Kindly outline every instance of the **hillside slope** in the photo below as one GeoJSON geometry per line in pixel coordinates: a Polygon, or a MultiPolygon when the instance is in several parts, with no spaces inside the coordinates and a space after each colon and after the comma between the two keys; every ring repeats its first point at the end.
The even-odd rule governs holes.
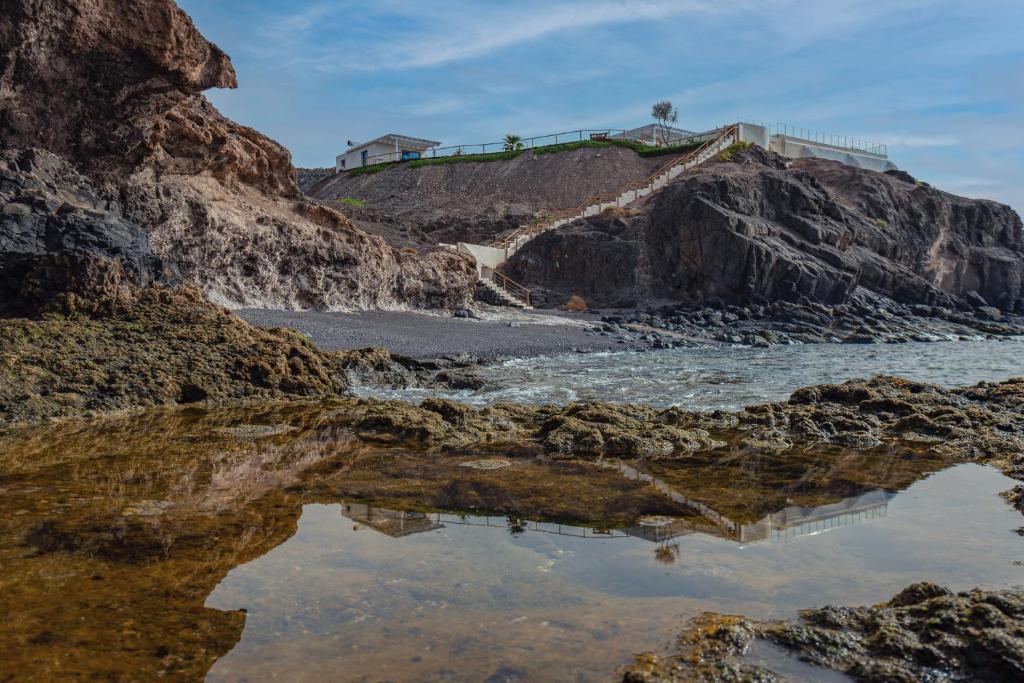
{"type": "Polygon", "coordinates": [[[503,232],[516,228],[544,210],[571,208],[600,192],[612,191],[629,182],[647,177],[670,159],[666,156],[642,157],[629,148],[606,147],[537,154],[529,151],[511,160],[452,163],[419,167],[395,166],[377,173],[361,175],[334,174],[313,184],[306,192],[309,196],[335,205],[359,225],[400,245],[465,241],[473,243],[487,243],[503,232]],[[363,206],[340,204],[343,199],[359,200],[363,206]]]}
{"type": "Polygon", "coordinates": [[[918,183],[903,173],[882,174],[820,159],[788,160],[756,148],[735,154],[731,162],[712,161],[675,180],[667,189],[632,207],[636,215],[605,215],[577,222],[534,239],[506,265],[507,275],[532,287],[550,290],[554,301],[576,292],[601,305],[656,301],[747,305],[778,300],[842,305],[858,290],[902,302],[957,307],[991,305],[1006,311],[1024,311],[1024,237],[1020,218],[1011,208],[990,201],[962,198],[918,183]]]}

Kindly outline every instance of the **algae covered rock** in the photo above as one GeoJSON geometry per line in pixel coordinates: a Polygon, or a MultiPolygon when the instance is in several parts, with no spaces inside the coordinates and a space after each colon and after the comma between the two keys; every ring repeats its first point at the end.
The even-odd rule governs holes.
{"type": "Polygon", "coordinates": [[[873,683],[896,681],[1007,681],[1024,679],[1024,592],[1017,590],[994,591],[974,590],[956,593],[927,582],[909,586],[885,603],[870,607],[828,607],[802,611],[798,620],[765,622],[707,613],[693,620],[679,638],[679,652],[667,658],[649,653],[639,656],[623,675],[626,682],[708,681],[719,680],[785,680],[774,673],[744,661],[743,655],[755,637],[765,639],[797,655],[802,661],[844,673],[858,681],[873,683]]]}

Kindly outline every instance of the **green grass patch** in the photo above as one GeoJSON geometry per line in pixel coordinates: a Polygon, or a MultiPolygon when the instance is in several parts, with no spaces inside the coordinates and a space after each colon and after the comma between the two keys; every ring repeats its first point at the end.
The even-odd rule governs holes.
{"type": "Polygon", "coordinates": [[[624,147],[632,150],[642,157],[648,157],[686,153],[698,148],[702,143],[696,143],[684,145],[675,145],[664,147],[652,146],[629,140],[609,139],[611,140],[586,140],[545,146],[534,148],[534,153],[539,155],[569,151],[586,148],[624,147]]]}
{"type": "Polygon", "coordinates": [[[505,161],[514,159],[523,154],[527,150],[515,150],[494,153],[472,154],[453,155],[441,157],[424,158],[407,162],[405,163],[409,166],[415,168],[426,166],[470,162],[482,162],[505,161]]]}
{"type": "Polygon", "coordinates": [[[571,151],[578,149],[593,148],[626,147],[643,157],[683,154],[697,149],[702,143],[656,147],[628,140],[612,140],[586,140],[555,144],[526,149],[493,153],[467,154],[425,158],[404,162],[393,162],[378,164],[351,169],[346,173],[351,177],[374,174],[399,165],[404,165],[414,168],[437,165],[474,162],[481,163],[512,160],[525,153],[531,151],[537,155],[550,154],[571,151]]]}
{"type": "Polygon", "coordinates": [[[735,142],[724,150],[717,156],[718,160],[727,162],[731,160],[734,154],[743,150],[748,149],[752,144],[748,142],[735,142]]]}
{"type": "Polygon", "coordinates": [[[357,207],[365,205],[365,201],[358,199],[349,197],[345,197],[338,200],[340,203],[352,206],[357,206],[357,207]]]}

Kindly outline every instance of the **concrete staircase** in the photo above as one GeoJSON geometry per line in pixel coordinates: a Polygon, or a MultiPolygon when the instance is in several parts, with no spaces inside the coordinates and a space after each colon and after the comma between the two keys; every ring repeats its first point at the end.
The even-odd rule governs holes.
{"type": "Polygon", "coordinates": [[[646,179],[629,184],[612,193],[602,193],[591,198],[576,208],[553,213],[544,220],[521,227],[505,238],[490,245],[473,245],[458,243],[457,250],[475,257],[481,284],[490,283],[489,290],[500,292],[508,299],[517,300],[521,307],[529,307],[529,292],[526,288],[502,275],[496,270],[526,244],[539,235],[582,218],[597,215],[609,208],[621,208],[647,197],[667,186],[671,181],[687,171],[711,159],[739,140],[739,125],[733,125],[714,131],[714,136],[694,151],[675,158],[646,179]]]}
{"type": "Polygon", "coordinates": [[[494,305],[524,309],[528,309],[532,308],[529,303],[528,297],[520,297],[504,289],[494,280],[490,279],[480,278],[477,287],[476,298],[481,301],[494,305]]]}

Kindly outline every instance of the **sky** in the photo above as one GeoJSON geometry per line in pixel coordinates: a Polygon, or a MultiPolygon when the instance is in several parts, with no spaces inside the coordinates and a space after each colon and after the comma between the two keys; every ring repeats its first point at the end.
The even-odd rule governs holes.
{"type": "Polygon", "coordinates": [[[631,128],[649,123],[652,103],[667,98],[678,107],[680,128],[703,130],[739,120],[778,122],[888,145],[890,159],[915,176],[953,193],[1004,201],[1024,213],[1024,0],[1007,0],[431,0],[178,0],[206,37],[230,54],[239,78],[239,89],[209,91],[207,95],[229,118],[254,127],[288,147],[297,166],[330,166],[349,140],[364,141],[391,132],[437,140],[446,145],[494,142],[511,132],[526,137],[582,128],[631,128]]]}

